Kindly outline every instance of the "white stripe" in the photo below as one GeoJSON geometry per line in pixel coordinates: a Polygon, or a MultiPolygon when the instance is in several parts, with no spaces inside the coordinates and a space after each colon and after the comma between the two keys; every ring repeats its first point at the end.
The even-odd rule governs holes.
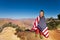
{"type": "Polygon", "coordinates": [[[36,22],[36,27],[38,24],[36,20],[36,22]]]}
{"type": "Polygon", "coordinates": [[[47,32],[48,34],[48,29],[45,33],[44,31],[44,35],[46,35],[47,32]]]}
{"type": "Polygon", "coordinates": [[[34,28],[36,30],[37,29],[34,24],[33,30],[34,28]]]}
{"type": "Polygon", "coordinates": [[[47,27],[41,32],[43,32],[49,27],[47,27]]]}
{"type": "Polygon", "coordinates": [[[38,20],[39,22],[40,18],[38,15],[38,20]]]}
{"type": "Polygon", "coordinates": [[[35,28],[35,25],[34,26],[35,28]]]}
{"type": "Polygon", "coordinates": [[[37,29],[36,27],[35,30],[37,29]]]}
{"type": "Polygon", "coordinates": [[[38,29],[34,27],[33,29],[37,30],[35,29],[38,29]]]}
{"type": "Polygon", "coordinates": [[[49,32],[46,36],[47,38],[49,36],[49,32]]]}

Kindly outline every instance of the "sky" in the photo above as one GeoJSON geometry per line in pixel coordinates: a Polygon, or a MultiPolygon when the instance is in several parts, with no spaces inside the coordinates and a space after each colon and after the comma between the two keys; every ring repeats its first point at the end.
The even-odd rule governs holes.
{"type": "Polygon", "coordinates": [[[38,16],[41,9],[44,10],[45,16],[47,18],[54,17],[52,18],[57,18],[57,15],[60,14],[60,0],[0,0],[0,18],[10,18],[15,19],[28,18],[36,18],[38,16]]]}

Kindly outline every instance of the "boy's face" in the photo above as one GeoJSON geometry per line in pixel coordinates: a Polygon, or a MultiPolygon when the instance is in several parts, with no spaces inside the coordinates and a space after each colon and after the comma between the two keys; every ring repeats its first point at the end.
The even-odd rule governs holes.
{"type": "Polygon", "coordinates": [[[40,12],[40,17],[43,17],[44,15],[44,13],[42,12],[40,12]]]}

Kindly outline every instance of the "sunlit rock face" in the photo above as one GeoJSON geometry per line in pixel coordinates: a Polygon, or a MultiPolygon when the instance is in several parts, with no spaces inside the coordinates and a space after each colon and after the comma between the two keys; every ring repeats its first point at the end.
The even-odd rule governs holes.
{"type": "Polygon", "coordinates": [[[9,27],[5,27],[1,33],[0,34],[0,40],[20,40],[20,38],[16,37],[18,36],[13,33],[17,32],[15,30],[15,28],[9,27]]]}

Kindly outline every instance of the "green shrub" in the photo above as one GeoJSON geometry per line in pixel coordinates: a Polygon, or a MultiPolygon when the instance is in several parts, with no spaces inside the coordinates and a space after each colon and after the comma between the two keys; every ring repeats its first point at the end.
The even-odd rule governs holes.
{"type": "Polygon", "coordinates": [[[57,15],[59,20],[60,20],[60,14],[57,15]]]}

